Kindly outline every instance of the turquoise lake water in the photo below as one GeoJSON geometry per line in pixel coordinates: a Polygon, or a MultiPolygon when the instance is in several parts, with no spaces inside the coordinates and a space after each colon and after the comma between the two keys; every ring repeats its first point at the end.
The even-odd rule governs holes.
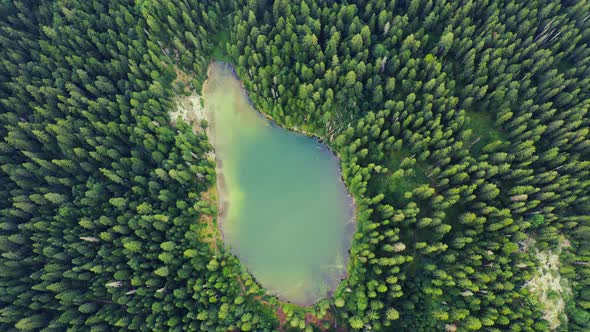
{"type": "Polygon", "coordinates": [[[205,84],[203,92],[207,117],[209,121],[209,137],[215,149],[218,177],[219,200],[221,213],[219,219],[225,243],[259,282],[273,294],[283,300],[302,305],[310,304],[327,295],[345,275],[349,247],[355,227],[354,218],[354,204],[341,179],[338,159],[327,147],[313,138],[281,128],[253,109],[245,92],[229,65],[215,61],[209,68],[209,78],[205,84]]]}

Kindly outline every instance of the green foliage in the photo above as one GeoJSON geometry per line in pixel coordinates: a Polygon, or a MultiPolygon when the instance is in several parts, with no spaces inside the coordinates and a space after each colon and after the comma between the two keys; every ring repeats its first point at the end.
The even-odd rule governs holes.
{"type": "Polygon", "coordinates": [[[211,38],[215,45],[212,51],[212,56],[215,60],[231,62],[231,58],[229,56],[227,51],[230,39],[230,30],[223,30],[212,36],[211,38]]]}
{"type": "Polygon", "coordinates": [[[248,322],[254,330],[270,329],[276,322],[253,297],[263,295],[233,256],[226,251],[216,252],[200,236],[195,227],[200,213],[193,208],[200,193],[212,185],[214,166],[205,155],[211,149],[204,134],[195,134],[189,126],[171,127],[168,113],[172,108],[172,64],[188,65],[202,80],[207,62],[204,55],[211,50],[210,34],[217,32],[217,20],[226,4],[217,2],[152,0],[136,4],[128,1],[59,1],[39,4],[8,0],[0,4],[0,54],[0,230],[0,331],[73,330],[233,330],[245,313],[265,317],[248,322]],[[210,271],[207,266],[213,254],[223,272],[210,271]],[[248,306],[235,306],[233,300],[245,298],[248,306]],[[246,288],[234,276],[241,275],[246,288]]]}
{"type": "Polygon", "coordinates": [[[582,1],[323,1],[197,1],[193,0],[97,1],[57,1],[49,3],[5,1],[0,4],[0,208],[0,330],[273,330],[279,321],[298,330],[310,329],[308,317],[329,310],[338,323],[356,329],[415,331],[541,331],[550,329],[538,302],[525,286],[537,272],[535,254],[526,248],[531,237],[543,251],[555,249],[563,236],[569,245],[562,249],[559,270],[573,290],[558,330],[581,331],[590,329],[590,245],[590,116],[589,2],[582,1]],[[181,124],[173,129],[168,118],[174,91],[200,90],[210,58],[232,60],[255,106],[283,125],[307,130],[328,143],[342,160],[342,176],[357,204],[357,223],[347,277],[324,307],[296,308],[281,303],[286,318],[273,315],[278,301],[267,296],[226,249],[213,250],[199,233],[200,194],[212,184],[214,165],[205,158],[210,148],[206,135],[181,124]],[[175,83],[175,67],[194,76],[175,83]]]}
{"type": "MultiPolygon", "coordinates": [[[[589,188],[590,184],[588,98],[588,26],[581,12],[590,10],[588,3],[539,1],[518,3],[501,1],[474,2],[411,1],[273,2],[272,11],[261,2],[237,1],[230,55],[236,59],[237,71],[257,108],[272,116],[280,124],[302,128],[325,139],[341,157],[343,178],[357,202],[358,213],[348,280],[337,290],[334,302],[342,325],[377,330],[509,330],[533,331],[549,329],[537,302],[530,298],[525,284],[536,273],[534,253],[525,250],[528,237],[534,237],[549,250],[556,247],[560,233],[567,237],[572,246],[562,254],[562,270],[570,276],[576,299],[567,311],[585,321],[578,311],[588,300],[582,289],[588,286],[588,266],[582,262],[588,255],[589,188]],[[403,319],[390,320],[396,310],[403,319]],[[262,34],[265,44],[257,42],[262,34]]],[[[571,320],[562,322],[561,329],[583,330],[589,327],[571,320]]]]}

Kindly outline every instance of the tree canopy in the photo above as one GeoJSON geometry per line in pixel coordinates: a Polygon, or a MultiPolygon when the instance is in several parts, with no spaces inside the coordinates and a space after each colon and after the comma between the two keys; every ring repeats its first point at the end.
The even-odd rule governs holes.
{"type": "Polygon", "coordinates": [[[37,2],[11,0],[0,3],[0,330],[173,330],[327,330],[345,326],[351,330],[406,331],[584,331],[590,329],[590,74],[590,3],[586,1],[436,1],[200,0],[89,1],[67,0],[37,2]],[[266,292],[226,248],[213,246],[203,235],[202,215],[215,217],[216,209],[205,193],[215,182],[215,166],[207,136],[179,119],[174,126],[169,119],[177,95],[201,90],[209,61],[221,55],[233,63],[254,105],[284,127],[301,129],[322,139],[340,157],[343,178],[357,205],[357,222],[347,277],[329,297],[306,309],[280,302],[266,292]],[[536,293],[529,283],[546,270],[539,252],[555,253],[559,264],[550,270],[561,277],[561,287],[536,293]],[[546,319],[549,301],[564,300],[557,322],[546,319]]]}

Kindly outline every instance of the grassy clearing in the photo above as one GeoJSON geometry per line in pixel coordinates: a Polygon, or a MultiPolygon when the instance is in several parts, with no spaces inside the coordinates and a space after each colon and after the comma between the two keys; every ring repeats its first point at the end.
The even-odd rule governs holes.
{"type": "Polygon", "coordinates": [[[383,163],[389,170],[387,173],[374,175],[369,182],[369,192],[373,194],[384,193],[386,197],[386,201],[397,202],[406,202],[409,200],[405,196],[405,192],[410,192],[415,188],[421,185],[430,183],[424,172],[425,166],[418,162],[409,170],[407,169],[403,170],[403,175],[396,174],[396,171],[402,169],[401,165],[405,158],[413,157],[406,151],[402,149],[391,154],[383,163]]]}
{"type": "Polygon", "coordinates": [[[502,132],[494,128],[495,118],[490,112],[481,110],[482,111],[470,111],[466,112],[466,119],[467,117],[466,125],[467,129],[471,129],[473,133],[468,142],[465,142],[466,146],[478,156],[482,148],[488,144],[498,140],[506,142],[507,140],[506,135],[502,132]]]}
{"type": "MultiPolygon", "coordinates": [[[[413,169],[413,173],[408,174],[398,181],[393,186],[394,192],[403,193],[410,191],[416,187],[423,184],[428,183],[428,179],[426,176],[424,170],[426,166],[421,163],[417,161],[413,169]]],[[[391,165],[394,170],[401,168],[401,164],[405,158],[411,158],[416,156],[409,155],[411,154],[403,149],[395,152],[390,158],[387,164],[391,165]]]]}
{"type": "Polygon", "coordinates": [[[224,30],[219,32],[212,36],[212,39],[215,44],[212,53],[212,58],[215,60],[227,62],[231,62],[231,59],[228,53],[227,48],[230,41],[230,30],[224,30]]]}

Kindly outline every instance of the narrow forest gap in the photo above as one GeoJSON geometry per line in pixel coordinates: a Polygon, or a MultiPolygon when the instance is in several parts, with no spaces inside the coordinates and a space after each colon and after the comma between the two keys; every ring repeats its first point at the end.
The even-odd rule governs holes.
{"type": "Polygon", "coordinates": [[[198,222],[203,223],[207,226],[203,228],[201,235],[203,240],[209,244],[216,254],[219,254],[220,247],[222,244],[222,240],[221,233],[218,226],[217,221],[217,191],[216,186],[211,186],[202,196],[202,200],[208,203],[209,206],[215,207],[215,209],[211,209],[211,214],[206,214],[204,211],[198,222]]]}

